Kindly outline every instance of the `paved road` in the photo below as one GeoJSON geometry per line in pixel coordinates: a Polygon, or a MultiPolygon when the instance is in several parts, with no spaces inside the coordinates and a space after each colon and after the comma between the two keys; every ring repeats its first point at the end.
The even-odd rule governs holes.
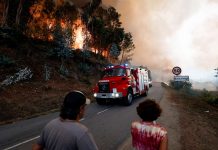
{"type": "MultiPolygon", "coordinates": [[[[96,142],[100,150],[112,150],[119,149],[127,140],[129,143],[130,135],[130,125],[133,120],[139,119],[137,115],[135,110],[138,103],[142,101],[146,97],[136,97],[132,105],[128,107],[117,104],[100,106],[95,103],[90,104],[87,108],[85,117],[81,122],[87,126],[90,130],[93,135],[96,142]]],[[[0,149],[27,150],[31,149],[32,145],[39,136],[40,132],[47,122],[58,116],[58,113],[55,113],[31,119],[17,122],[9,125],[0,126],[0,134],[1,132],[0,141],[0,149]]],[[[163,89],[160,84],[160,83],[153,83],[153,87],[149,91],[148,97],[156,99],[159,103],[162,98],[164,93],[163,89]]]]}

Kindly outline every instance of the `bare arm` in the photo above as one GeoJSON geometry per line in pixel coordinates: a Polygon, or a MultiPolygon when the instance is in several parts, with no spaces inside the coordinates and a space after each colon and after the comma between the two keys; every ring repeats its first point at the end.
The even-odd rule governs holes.
{"type": "Polygon", "coordinates": [[[32,150],[43,150],[43,147],[42,146],[38,144],[34,144],[32,150]]]}
{"type": "Polygon", "coordinates": [[[168,148],[168,136],[166,135],[163,139],[160,144],[159,150],[167,150],[168,148]]]}

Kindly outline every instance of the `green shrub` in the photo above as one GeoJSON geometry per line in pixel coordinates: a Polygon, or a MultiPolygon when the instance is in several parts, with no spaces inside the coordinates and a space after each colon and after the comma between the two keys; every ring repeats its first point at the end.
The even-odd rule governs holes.
{"type": "Polygon", "coordinates": [[[184,81],[178,81],[170,80],[170,87],[174,88],[174,89],[178,90],[182,89],[186,91],[190,91],[192,87],[192,83],[184,81]]]}
{"type": "Polygon", "coordinates": [[[61,75],[66,76],[66,77],[69,76],[69,72],[67,68],[62,64],[60,67],[59,71],[61,75]]]}
{"type": "Polygon", "coordinates": [[[2,55],[0,55],[0,67],[7,67],[11,66],[15,64],[14,60],[13,60],[6,56],[2,55]]]}
{"type": "Polygon", "coordinates": [[[80,71],[84,73],[90,73],[90,71],[91,67],[86,63],[80,63],[79,66],[80,71]]]}
{"type": "Polygon", "coordinates": [[[89,50],[85,50],[81,52],[81,56],[85,58],[91,58],[91,53],[93,53],[89,50]]]}
{"type": "Polygon", "coordinates": [[[68,48],[58,48],[60,47],[48,50],[47,55],[48,57],[53,58],[65,58],[65,59],[69,58],[73,58],[74,55],[73,54],[72,49],[68,48]]]}
{"type": "Polygon", "coordinates": [[[210,92],[205,89],[204,88],[201,95],[203,100],[204,100],[210,104],[218,104],[218,97],[214,95],[210,92]]]}

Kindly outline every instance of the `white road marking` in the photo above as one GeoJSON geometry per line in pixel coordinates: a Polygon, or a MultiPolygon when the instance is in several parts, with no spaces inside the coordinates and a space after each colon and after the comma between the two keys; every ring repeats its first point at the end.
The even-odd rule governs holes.
{"type": "Polygon", "coordinates": [[[37,136],[35,137],[30,139],[22,142],[10,147],[3,149],[4,150],[9,150],[19,146],[23,144],[27,143],[36,139],[40,137],[41,136],[37,136]]]}
{"type": "MultiPolygon", "coordinates": [[[[36,139],[40,137],[41,136],[37,136],[33,138],[32,138],[17,144],[7,148],[3,149],[4,150],[9,150],[19,146],[23,144],[27,143],[36,139]]],[[[97,113],[97,115],[98,115],[105,112],[109,110],[109,109],[110,108],[106,109],[97,113]]],[[[82,118],[81,120],[80,118],[80,121],[84,121],[85,119],[86,118],[82,118]]]]}
{"type": "Polygon", "coordinates": [[[86,119],[84,118],[83,118],[78,121],[82,121],[86,119]]]}
{"type": "Polygon", "coordinates": [[[168,86],[170,85],[166,82],[162,82],[166,85],[168,86]]]}
{"type": "MultiPolygon", "coordinates": [[[[12,149],[21,145],[32,141],[39,138],[40,136],[39,135],[37,136],[32,138],[25,141],[19,143],[10,147],[3,149],[4,150],[8,150],[12,149]]],[[[82,119],[79,120],[81,121],[86,120],[84,119],[86,118],[82,118],[82,119]]]]}
{"type": "Polygon", "coordinates": [[[97,113],[97,115],[98,115],[109,110],[109,109],[110,108],[106,109],[97,113]]]}

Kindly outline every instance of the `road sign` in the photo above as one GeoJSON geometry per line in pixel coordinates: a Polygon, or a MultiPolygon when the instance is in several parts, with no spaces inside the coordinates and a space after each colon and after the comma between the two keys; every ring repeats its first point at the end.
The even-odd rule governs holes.
{"type": "Polygon", "coordinates": [[[174,76],[174,81],[189,81],[189,76],[174,76]]]}
{"type": "Polygon", "coordinates": [[[173,74],[177,75],[181,74],[182,71],[180,67],[177,66],[173,68],[172,71],[173,74]]]}

